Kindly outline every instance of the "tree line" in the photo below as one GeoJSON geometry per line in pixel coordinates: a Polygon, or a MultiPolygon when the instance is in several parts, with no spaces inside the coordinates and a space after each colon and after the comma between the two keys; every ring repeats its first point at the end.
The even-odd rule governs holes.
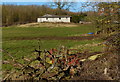
{"type": "Polygon", "coordinates": [[[68,15],[73,17],[73,19],[71,21],[76,23],[80,21],[78,20],[80,20],[86,16],[86,14],[84,13],[77,13],[71,12],[67,10],[56,8],[57,9],[53,9],[47,6],[43,5],[38,5],[40,6],[36,5],[2,5],[2,24],[3,26],[7,26],[17,24],[22,24],[27,23],[36,22],[37,18],[40,16],[42,16],[46,14],[61,15],[68,15]],[[77,19],[76,21],[76,17],[80,17],[81,19],[77,19]]]}

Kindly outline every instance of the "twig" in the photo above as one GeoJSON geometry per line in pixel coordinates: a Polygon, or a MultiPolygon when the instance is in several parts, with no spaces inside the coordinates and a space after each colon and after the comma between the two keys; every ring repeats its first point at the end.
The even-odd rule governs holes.
{"type": "Polygon", "coordinates": [[[7,79],[9,76],[15,72],[17,71],[14,71],[12,72],[6,76],[3,80],[3,81],[7,79]]]}
{"type": "Polygon", "coordinates": [[[104,73],[106,76],[107,72],[107,68],[104,69],[104,73]]]}
{"type": "Polygon", "coordinates": [[[8,52],[5,50],[2,51],[5,52],[9,55],[7,56],[10,56],[11,57],[13,61],[15,61],[14,57],[8,52]]]}
{"type": "Polygon", "coordinates": [[[13,62],[17,63],[20,67],[24,67],[22,66],[24,65],[16,61],[12,55],[8,52],[6,50],[2,50],[8,54],[8,56],[12,58],[13,62]]]}

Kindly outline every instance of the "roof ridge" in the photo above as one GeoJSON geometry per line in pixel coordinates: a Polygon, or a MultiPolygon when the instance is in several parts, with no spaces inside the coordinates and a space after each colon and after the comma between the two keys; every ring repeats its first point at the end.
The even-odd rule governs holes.
{"type": "Polygon", "coordinates": [[[40,16],[41,18],[44,17],[55,17],[53,18],[58,17],[56,18],[61,17],[70,17],[72,16],[64,15],[56,15],[46,14],[42,16],[40,16]]]}

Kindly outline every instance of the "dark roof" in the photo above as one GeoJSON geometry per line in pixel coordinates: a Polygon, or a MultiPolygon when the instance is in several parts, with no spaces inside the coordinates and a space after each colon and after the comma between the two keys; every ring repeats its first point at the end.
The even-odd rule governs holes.
{"type": "Polygon", "coordinates": [[[47,14],[43,16],[38,17],[41,18],[54,18],[67,17],[72,17],[70,16],[66,16],[68,15],[64,16],[53,15],[47,14]]]}

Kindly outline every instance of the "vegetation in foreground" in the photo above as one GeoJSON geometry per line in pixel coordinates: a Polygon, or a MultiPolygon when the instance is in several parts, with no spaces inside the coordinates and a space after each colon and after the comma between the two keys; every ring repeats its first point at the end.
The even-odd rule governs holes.
{"type": "MultiPolygon", "coordinates": [[[[77,80],[75,79],[82,80],[80,79],[95,80],[120,80],[119,75],[119,65],[118,61],[119,57],[119,41],[120,43],[119,37],[120,39],[119,28],[120,24],[119,22],[119,18],[118,3],[104,3],[100,3],[98,7],[103,8],[105,9],[102,13],[101,12],[99,17],[95,17],[94,24],[95,22],[98,29],[99,27],[99,32],[98,30],[97,34],[102,34],[102,38],[105,40],[102,44],[104,45],[103,50],[105,51],[99,52],[95,52],[93,46],[95,49],[99,49],[98,46],[101,46],[101,43],[94,43],[91,41],[100,41],[97,36],[97,39],[94,35],[86,37],[85,35],[84,38],[82,34],[79,38],[83,40],[79,41],[78,37],[79,33],[77,33],[79,29],[73,30],[75,29],[71,29],[72,31],[61,32],[58,30],[59,31],[55,30],[53,31],[58,31],[54,34],[53,34],[55,38],[49,36],[45,37],[44,36],[45,34],[40,37],[34,37],[34,34],[30,39],[30,35],[25,32],[25,36],[23,35],[22,34],[23,39],[16,32],[17,36],[12,35],[13,39],[5,37],[3,40],[10,43],[10,41],[21,41],[34,40],[38,38],[39,39],[53,41],[51,40],[57,41],[57,40],[61,41],[65,40],[69,41],[71,47],[65,48],[63,48],[63,47],[59,49],[58,47],[54,49],[47,49],[39,50],[42,48],[35,49],[35,53],[36,52],[38,53],[37,57],[33,58],[36,55],[32,56],[29,54],[33,59],[33,60],[37,60],[37,62],[33,62],[32,66],[30,63],[26,65],[26,62],[23,61],[32,61],[23,56],[21,56],[21,60],[15,59],[14,58],[8,51],[4,50],[2,51],[6,54],[13,59],[11,61],[10,58],[5,58],[10,60],[6,61],[3,61],[4,65],[3,67],[5,67],[5,65],[9,65],[7,69],[11,70],[9,71],[4,71],[5,74],[10,73],[3,79],[40,79],[50,80],[70,79],[77,80]],[[22,69],[18,68],[14,68],[8,63],[13,62],[14,62],[13,66],[20,66],[24,67],[22,69]],[[63,33],[63,37],[62,34],[61,34],[55,37],[56,33],[58,32],[63,33]],[[73,51],[71,49],[76,50],[77,47],[77,52],[68,52],[69,50],[73,51]],[[50,73],[51,75],[53,74],[52,78],[49,75],[45,78],[46,74],[50,73]],[[45,52],[42,54],[46,54],[46,50],[48,54],[49,55],[40,55],[41,52],[45,52]],[[36,69],[35,63],[37,63],[40,68],[36,69]],[[78,44],[78,42],[85,44],[83,46],[78,44]],[[61,73],[62,71],[62,75],[59,78],[59,73],[61,73]],[[66,51],[62,51],[61,49],[66,50],[64,49],[68,49],[66,51]],[[73,42],[77,42],[76,46],[73,42]],[[76,35],[72,38],[71,35],[76,35]],[[58,52],[54,53],[53,52],[54,50],[58,52]],[[59,62],[62,63],[59,67],[59,62]],[[60,68],[53,69],[55,68],[55,66],[60,68]],[[91,49],[93,48],[93,52],[89,49],[91,49]],[[44,68],[46,68],[41,70],[42,66],[44,68]],[[59,72],[58,69],[62,69],[59,72]],[[79,64],[76,63],[78,60],[79,64]],[[48,56],[47,58],[44,56],[48,56]],[[111,12],[114,11],[116,12],[111,12]],[[44,65],[47,64],[49,65],[44,65]]],[[[85,28],[84,30],[80,32],[84,34],[85,28]]],[[[8,49],[12,48],[10,47],[10,45],[8,49]]],[[[17,54],[17,56],[15,58],[19,56],[17,54]]],[[[88,28],[87,31],[85,32],[88,32],[88,28]]],[[[12,33],[7,32],[10,34],[12,33]]],[[[22,33],[17,32],[20,34],[22,33]]],[[[47,43],[46,41],[45,44],[47,43]]],[[[102,50],[97,50],[100,51],[102,50]]]]}
{"type": "MultiPolygon", "coordinates": [[[[64,46],[53,48],[50,50],[43,50],[39,49],[42,47],[38,46],[39,48],[34,50],[34,54],[30,57],[23,57],[22,59],[23,63],[18,62],[10,53],[7,53],[12,60],[9,60],[2,62],[7,65],[13,64],[11,65],[15,66],[10,72],[9,70],[3,71],[3,74],[5,74],[4,79],[5,80],[40,80],[44,81],[53,80],[86,80],[84,79],[88,80],[92,79],[93,80],[99,80],[97,79],[104,80],[119,80],[118,69],[117,64],[118,66],[118,56],[120,56],[116,52],[117,47],[110,47],[111,45],[115,45],[110,43],[112,42],[111,41],[118,40],[114,38],[117,36],[118,39],[120,36],[118,35],[120,34],[116,35],[111,38],[111,37],[107,39],[107,44],[104,44],[106,49],[105,50],[104,52],[97,52],[83,51],[85,50],[79,51],[81,50],[73,48],[71,49],[67,48],[64,46]],[[110,46],[107,46],[108,45],[110,46]]],[[[97,46],[101,45],[102,44],[97,44],[97,46]]],[[[3,50],[3,52],[7,52],[5,51],[3,50]]],[[[116,45],[118,45],[117,43],[116,45]]]]}

